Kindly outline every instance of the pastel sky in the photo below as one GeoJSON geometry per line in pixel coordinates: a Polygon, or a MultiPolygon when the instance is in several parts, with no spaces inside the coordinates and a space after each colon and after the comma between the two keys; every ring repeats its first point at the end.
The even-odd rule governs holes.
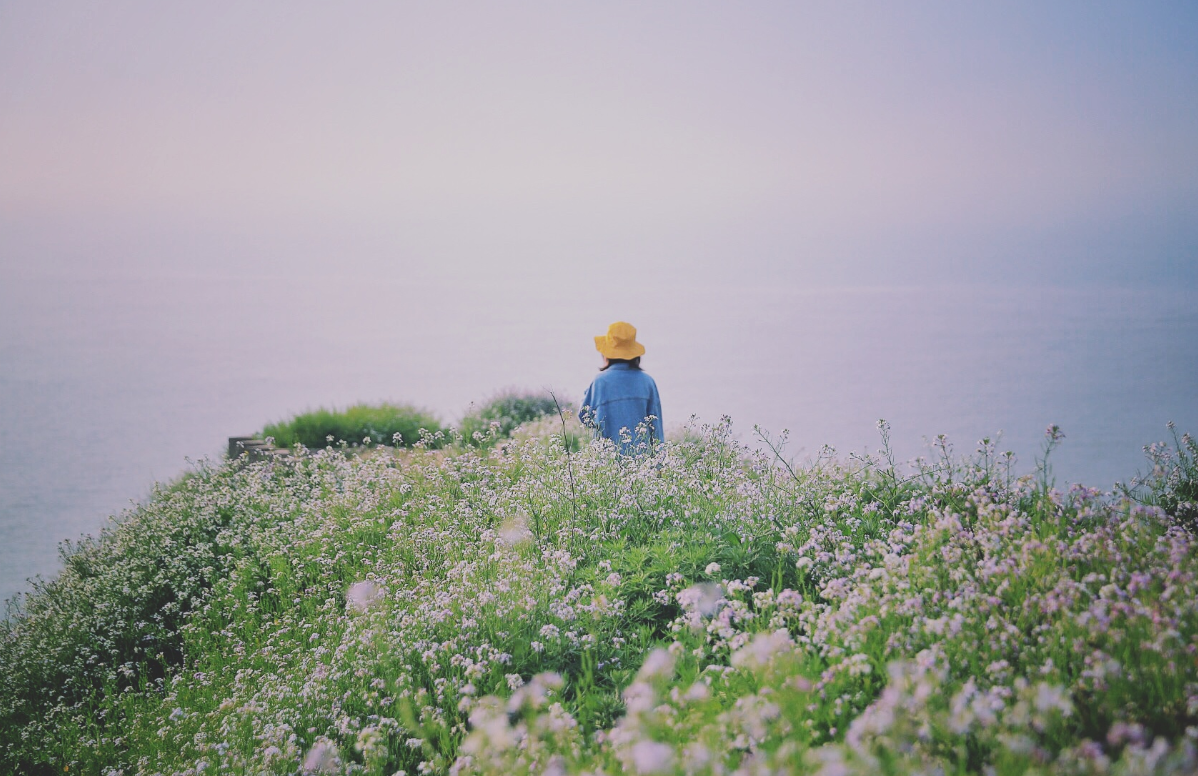
{"type": "Polygon", "coordinates": [[[330,256],[363,270],[393,262],[414,273],[469,268],[498,273],[542,272],[569,261],[624,272],[755,282],[767,277],[816,282],[1198,283],[1198,6],[1191,2],[817,3],[602,2],[598,3],[40,2],[0,5],[0,231],[0,268],[15,272],[236,271],[326,266],[330,256]]]}

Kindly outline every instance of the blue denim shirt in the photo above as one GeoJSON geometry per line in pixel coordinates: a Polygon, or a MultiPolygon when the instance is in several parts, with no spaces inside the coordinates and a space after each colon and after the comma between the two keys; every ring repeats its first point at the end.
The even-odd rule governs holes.
{"type": "Polygon", "coordinates": [[[599,434],[613,441],[621,453],[631,452],[637,443],[645,440],[636,438],[636,427],[651,416],[652,441],[664,441],[660,396],[654,380],[647,373],[628,364],[618,362],[613,363],[596,377],[584,395],[579,413],[580,420],[598,430],[599,434]],[[621,429],[627,429],[628,442],[621,438],[621,429]]]}

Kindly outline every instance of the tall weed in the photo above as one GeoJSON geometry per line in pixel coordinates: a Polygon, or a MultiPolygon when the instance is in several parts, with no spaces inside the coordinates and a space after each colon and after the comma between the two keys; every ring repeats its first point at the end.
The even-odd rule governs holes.
{"type": "Polygon", "coordinates": [[[1151,465],[1149,471],[1134,478],[1129,485],[1119,485],[1119,490],[1137,502],[1153,506],[1158,506],[1192,532],[1198,531],[1198,444],[1189,433],[1179,435],[1173,424],[1169,422],[1168,426],[1172,439],[1172,446],[1164,442],[1156,442],[1144,448],[1151,465]]]}

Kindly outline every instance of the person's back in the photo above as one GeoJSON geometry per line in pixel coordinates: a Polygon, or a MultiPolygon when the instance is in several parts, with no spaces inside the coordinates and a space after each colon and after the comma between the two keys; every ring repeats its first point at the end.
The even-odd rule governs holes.
{"type": "Polygon", "coordinates": [[[635,341],[636,331],[630,324],[619,322],[609,327],[608,336],[595,338],[596,347],[605,358],[605,365],[586,391],[579,414],[583,422],[595,428],[600,435],[613,441],[622,453],[633,452],[640,443],[661,442],[664,438],[660,397],[654,379],[640,368],[639,362],[645,348],[635,341]]]}

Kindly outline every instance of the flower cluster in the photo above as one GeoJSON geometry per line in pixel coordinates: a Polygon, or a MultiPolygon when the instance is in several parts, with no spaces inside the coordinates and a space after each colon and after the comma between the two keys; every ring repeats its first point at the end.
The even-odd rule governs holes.
{"type": "Polygon", "coordinates": [[[644,456],[616,456],[608,443],[576,444],[557,421],[516,431],[507,445],[369,451],[325,450],[294,461],[208,464],[122,517],[101,538],[69,551],[63,574],[32,592],[4,623],[0,650],[0,771],[148,774],[640,773],[645,774],[960,772],[1182,773],[1194,769],[1198,721],[1198,558],[1192,534],[1165,510],[1083,488],[1057,492],[1043,475],[1016,478],[987,442],[972,460],[956,460],[943,439],[937,459],[903,471],[886,460],[821,458],[798,469],[734,442],[728,423],[688,432],[644,456]]]}

